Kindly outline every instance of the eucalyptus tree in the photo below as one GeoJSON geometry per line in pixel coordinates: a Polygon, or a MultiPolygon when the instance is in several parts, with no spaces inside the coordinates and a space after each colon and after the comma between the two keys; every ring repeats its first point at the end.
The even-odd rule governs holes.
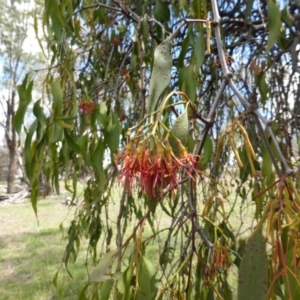
{"type": "MultiPolygon", "coordinates": [[[[65,266],[76,259],[82,238],[88,238],[87,263],[89,277],[78,298],[126,299],[230,299],[238,293],[239,299],[268,299],[274,297],[296,299],[299,295],[298,236],[300,199],[297,190],[299,184],[298,173],[292,171],[300,164],[297,154],[299,94],[299,3],[291,1],[282,3],[280,8],[275,1],[133,1],[53,1],[45,0],[43,24],[50,64],[48,74],[44,84],[48,99],[52,100],[50,117],[45,114],[40,101],[35,102],[33,110],[36,119],[28,129],[25,144],[26,171],[32,187],[32,205],[37,214],[38,177],[43,172],[59,193],[60,174],[64,174],[65,186],[80,203],[68,231],[68,241],[64,257],[65,266]],[[78,176],[88,174],[82,195],[77,192],[78,176]],[[110,155],[110,165],[104,167],[103,160],[110,155]]],[[[24,93],[18,112],[23,116],[31,92],[24,82],[24,93]]],[[[58,272],[53,280],[57,286],[58,272]]],[[[21,117],[16,125],[21,126],[21,117]]]]}
{"type": "Polygon", "coordinates": [[[33,23],[33,1],[27,0],[13,0],[5,2],[3,0],[0,4],[0,57],[1,75],[0,80],[1,102],[1,120],[0,125],[4,132],[5,140],[9,153],[8,169],[7,188],[7,193],[13,193],[14,191],[16,173],[19,168],[18,138],[13,123],[18,102],[17,85],[21,84],[27,72],[33,69],[39,61],[36,49],[32,49],[29,34],[30,29],[33,23]]]}

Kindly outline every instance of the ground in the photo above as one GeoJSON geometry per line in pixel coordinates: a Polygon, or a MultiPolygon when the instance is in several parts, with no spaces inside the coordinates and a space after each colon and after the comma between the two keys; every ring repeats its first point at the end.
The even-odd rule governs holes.
{"type": "MultiPolygon", "coordinates": [[[[6,300],[15,299],[19,300],[26,299],[40,300],[47,299],[77,299],[78,294],[84,285],[87,274],[86,274],[84,245],[75,265],[70,265],[70,269],[73,279],[65,272],[61,272],[58,282],[58,289],[53,284],[53,279],[58,269],[62,268],[62,259],[66,243],[66,232],[76,210],[74,206],[69,207],[61,203],[70,195],[65,190],[61,196],[52,195],[44,199],[40,199],[38,203],[38,221],[28,198],[22,202],[14,204],[0,205],[0,218],[1,222],[0,239],[0,300],[6,300]]],[[[253,206],[250,202],[248,209],[243,210],[244,214],[240,216],[241,199],[232,196],[224,200],[224,207],[227,214],[237,199],[236,206],[232,211],[231,224],[243,235],[245,229],[251,227],[253,219],[253,206]],[[241,219],[244,223],[240,229],[241,219]]],[[[153,262],[158,252],[158,244],[164,245],[165,231],[156,243],[150,243],[147,248],[148,257],[153,255],[153,262]]],[[[109,209],[110,218],[115,220],[118,212],[119,193],[115,193],[109,209]]],[[[161,228],[170,224],[170,219],[162,211],[158,211],[157,227],[161,228]]],[[[230,281],[234,286],[237,278],[237,270],[232,270],[230,281]]],[[[150,229],[145,232],[151,234],[150,229]]],[[[132,225],[137,220],[132,220],[132,225]]]]}
{"type": "MultiPolygon", "coordinates": [[[[20,300],[25,299],[58,299],[60,298],[52,282],[53,277],[60,266],[65,245],[65,240],[59,226],[68,227],[69,222],[74,214],[75,208],[61,204],[61,200],[66,196],[51,196],[46,199],[40,200],[38,207],[39,224],[30,203],[28,199],[21,203],[0,206],[0,218],[1,222],[0,239],[0,300],[16,299],[20,300]]],[[[78,284],[74,281],[66,277],[65,285],[61,287],[61,295],[63,299],[72,299],[76,298],[78,284]]],[[[85,277],[84,268],[79,268],[73,272],[76,279],[77,274],[81,279],[85,277]]]]}

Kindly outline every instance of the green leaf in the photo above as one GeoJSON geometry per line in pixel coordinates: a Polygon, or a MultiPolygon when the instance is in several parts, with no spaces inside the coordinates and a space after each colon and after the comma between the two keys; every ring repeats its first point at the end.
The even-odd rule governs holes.
{"type": "Polygon", "coordinates": [[[189,26],[188,32],[185,38],[182,43],[181,50],[178,59],[178,68],[183,68],[184,66],[184,60],[186,55],[188,51],[188,49],[190,45],[190,37],[191,31],[189,26]]]}
{"type": "Polygon", "coordinates": [[[25,114],[28,106],[32,100],[32,96],[31,96],[33,85],[33,81],[30,81],[27,85],[28,75],[27,73],[21,85],[17,86],[17,90],[19,95],[19,106],[16,112],[13,122],[14,127],[17,133],[20,135],[21,130],[24,119],[25,114]]]}
{"type": "Polygon", "coordinates": [[[239,146],[238,151],[239,155],[243,164],[243,168],[240,169],[240,178],[242,181],[243,184],[247,179],[250,173],[250,168],[248,160],[248,157],[246,153],[245,147],[244,145],[240,147],[239,146]]]}
{"type": "MultiPolygon", "coordinates": [[[[98,143],[95,149],[92,154],[92,159],[94,163],[94,165],[98,172],[100,177],[102,180],[100,181],[100,185],[103,185],[104,182],[103,161],[104,149],[104,145],[102,139],[99,139],[98,143]]],[[[102,186],[102,187],[103,188],[105,186],[102,186]]]]}
{"type": "Polygon", "coordinates": [[[33,135],[37,129],[38,123],[36,119],[31,125],[28,132],[27,133],[24,146],[24,150],[25,166],[26,175],[27,175],[29,181],[32,182],[33,178],[33,173],[34,169],[33,162],[33,157],[31,149],[35,144],[33,144],[32,139],[33,135]]]}
{"type": "Polygon", "coordinates": [[[107,106],[105,102],[102,102],[99,106],[97,110],[96,111],[96,116],[98,123],[104,126],[106,126],[108,121],[107,110],[107,106]]]}
{"type": "Polygon", "coordinates": [[[169,141],[172,147],[175,154],[177,155],[178,153],[178,144],[177,140],[178,138],[181,142],[183,146],[184,144],[185,146],[189,130],[188,110],[187,107],[184,112],[177,118],[173,126],[172,125],[171,131],[172,135],[170,136],[169,141]]]}
{"type": "Polygon", "coordinates": [[[192,4],[192,8],[196,18],[207,18],[207,0],[194,0],[192,4]]]}
{"type": "Polygon", "coordinates": [[[51,128],[52,129],[50,139],[49,138],[49,143],[55,143],[59,141],[62,141],[64,137],[64,130],[61,126],[60,127],[56,121],[54,121],[51,128]]]}
{"type": "Polygon", "coordinates": [[[299,283],[300,277],[300,270],[298,265],[297,264],[297,260],[295,257],[295,251],[293,247],[292,247],[288,250],[287,257],[287,271],[287,275],[282,277],[284,277],[285,292],[287,296],[286,299],[300,299],[300,287],[299,283]]]}
{"type": "Polygon", "coordinates": [[[248,240],[246,246],[239,270],[238,289],[238,300],[250,300],[254,299],[259,300],[265,300],[268,288],[268,261],[263,235],[258,229],[248,240]]]}
{"type": "Polygon", "coordinates": [[[282,11],[281,15],[284,21],[291,27],[293,26],[294,19],[290,13],[288,7],[288,5],[286,5],[284,9],[282,11]]]}
{"type": "Polygon", "coordinates": [[[263,144],[262,149],[262,176],[265,177],[267,184],[271,184],[273,181],[274,176],[273,169],[273,165],[271,157],[266,147],[263,144]]]}
{"type": "Polygon", "coordinates": [[[56,117],[60,117],[62,116],[63,102],[63,93],[62,88],[61,88],[59,79],[56,79],[51,85],[51,89],[53,100],[52,108],[53,112],[53,116],[55,120],[56,117]]]}
{"type": "Polygon", "coordinates": [[[118,279],[117,287],[120,293],[124,295],[123,299],[127,299],[129,295],[130,288],[131,288],[132,271],[132,267],[130,264],[127,269],[123,272],[122,276],[118,279]]]}
{"type": "Polygon", "coordinates": [[[156,3],[156,4],[153,10],[153,15],[155,19],[163,23],[167,23],[169,21],[170,17],[170,11],[167,3],[166,3],[161,0],[157,0],[156,3]]]}
{"type": "Polygon", "coordinates": [[[57,289],[58,287],[57,282],[58,276],[58,272],[57,270],[53,278],[52,283],[57,289]]]}
{"type": "Polygon", "coordinates": [[[40,123],[44,123],[45,121],[45,116],[43,108],[40,106],[41,100],[37,100],[39,101],[36,101],[33,107],[33,113],[40,123]]]}
{"type": "Polygon", "coordinates": [[[189,64],[189,65],[179,70],[179,86],[181,90],[182,91],[186,93],[189,98],[192,102],[195,102],[196,98],[196,95],[197,81],[195,77],[194,70],[194,64],[189,64]]]}
{"type": "Polygon", "coordinates": [[[120,141],[120,137],[121,127],[118,118],[115,113],[111,113],[110,117],[109,122],[104,133],[104,138],[105,142],[108,146],[110,150],[112,155],[116,152],[119,146],[120,141]]]}
{"type": "Polygon", "coordinates": [[[196,70],[200,70],[199,69],[202,65],[204,61],[205,53],[205,47],[204,34],[203,27],[202,23],[200,27],[199,25],[199,34],[195,42],[194,49],[193,53],[195,58],[196,64],[196,70]]]}
{"type": "Polygon", "coordinates": [[[279,37],[282,23],[281,20],[281,14],[279,8],[273,0],[269,0],[268,3],[268,26],[269,34],[267,44],[266,51],[270,51],[271,49],[277,41],[279,37]]]}
{"type": "Polygon", "coordinates": [[[113,290],[113,285],[114,281],[111,279],[107,279],[109,280],[104,281],[101,287],[99,294],[99,299],[104,300],[109,300],[110,295],[112,290],[113,290]]]}
{"type": "Polygon", "coordinates": [[[269,90],[266,81],[265,77],[266,77],[265,71],[260,74],[255,76],[255,81],[260,93],[261,97],[261,101],[264,106],[265,106],[268,92],[269,90]]]}
{"type": "Polygon", "coordinates": [[[88,300],[85,294],[87,289],[88,289],[88,288],[90,284],[88,281],[80,292],[78,296],[77,300],[88,300]]]}
{"type": "Polygon", "coordinates": [[[150,81],[149,96],[147,102],[147,112],[150,113],[155,111],[159,105],[159,101],[163,99],[164,94],[170,82],[171,77],[172,59],[171,52],[172,40],[172,36],[171,36],[165,40],[155,49],[154,56],[154,60],[152,72],[150,81]]]}
{"type": "Polygon", "coordinates": [[[90,280],[93,282],[102,282],[106,280],[108,278],[104,275],[107,275],[110,269],[114,259],[120,250],[119,249],[115,249],[117,250],[110,251],[104,254],[100,260],[100,261],[96,267],[91,271],[90,276],[90,280]]]}
{"type": "Polygon", "coordinates": [[[138,270],[138,280],[139,290],[137,294],[137,299],[144,300],[148,300],[155,299],[155,296],[157,292],[157,290],[155,278],[156,271],[152,263],[147,259],[143,256],[142,256],[139,261],[138,270]]]}
{"type": "Polygon", "coordinates": [[[147,43],[149,36],[149,27],[148,22],[146,17],[143,17],[141,21],[141,23],[140,30],[144,45],[144,46],[148,44],[147,43]]]}
{"type": "Polygon", "coordinates": [[[74,151],[79,154],[81,152],[80,147],[73,139],[69,134],[67,129],[64,129],[64,136],[69,147],[74,151]]]}
{"type": "Polygon", "coordinates": [[[248,0],[246,5],[246,9],[244,14],[245,16],[245,20],[247,20],[251,13],[254,1],[255,0],[248,0]]]}
{"type": "Polygon", "coordinates": [[[205,141],[204,144],[203,154],[201,155],[200,166],[203,170],[206,166],[210,161],[212,156],[213,150],[213,142],[210,136],[207,136],[205,141]]]}
{"type": "Polygon", "coordinates": [[[44,138],[45,134],[46,122],[46,118],[43,110],[41,106],[40,105],[40,100],[36,101],[33,107],[33,113],[36,117],[38,121],[38,125],[36,131],[36,139],[38,143],[44,138]]]}

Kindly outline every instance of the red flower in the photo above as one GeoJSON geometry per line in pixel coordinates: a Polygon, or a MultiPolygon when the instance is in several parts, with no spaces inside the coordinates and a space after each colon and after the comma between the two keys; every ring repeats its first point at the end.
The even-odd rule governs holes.
{"type": "Polygon", "coordinates": [[[191,177],[192,170],[195,170],[196,162],[193,155],[188,153],[185,147],[181,146],[179,159],[175,156],[171,147],[167,141],[163,143],[156,139],[154,149],[148,150],[146,142],[140,142],[135,149],[132,141],[125,146],[125,152],[116,156],[116,164],[122,163],[122,168],[120,172],[119,178],[124,178],[125,182],[125,186],[128,191],[132,189],[134,182],[138,184],[149,198],[160,197],[164,190],[168,187],[171,192],[177,187],[181,170],[185,170],[186,174],[191,177]]]}
{"type": "Polygon", "coordinates": [[[92,114],[92,113],[96,108],[96,106],[94,102],[92,101],[81,101],[78,106],[79,110],[80,113],[83,114],[92,114]]]}

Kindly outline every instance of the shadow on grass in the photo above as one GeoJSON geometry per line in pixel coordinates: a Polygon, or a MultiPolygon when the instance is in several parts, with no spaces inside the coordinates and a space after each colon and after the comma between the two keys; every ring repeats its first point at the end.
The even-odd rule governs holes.
{"type": "Polygon", "coordinates": [[[60,231],[51,229],[35,233],[26,233],[11,235],[4,235],[0,236],[0,299],[16,299],[20,300],[25,299],[76,299],[78,294],[84,283],[82,280],[86,278],[86,270],[83,259],[81,264],[80,260],[74,265],[69,266],[73,277],[72,280],[67,273],[62,270],[58,281],[59,287],[59,291],[54,287],[52,283],[53,278],[61,263],[66,242],[62,237],[60,231]]]}

